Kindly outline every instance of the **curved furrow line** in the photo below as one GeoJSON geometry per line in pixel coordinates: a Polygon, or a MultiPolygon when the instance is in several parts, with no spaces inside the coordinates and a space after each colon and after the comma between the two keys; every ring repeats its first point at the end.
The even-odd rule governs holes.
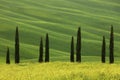
{"type": "MultiPolygon", "coordinates": [[[[107,7],[120,7],[119,3],[115,1],[112,1],[112,2],[110,0],[109,1],[106,1],[104,0],[104,1],[103,0],[88,0],[88,1],[79,0],[79,1],[77,1],[75,0],[73,1],[73,0],[68,0],[68,2],[76,3],[77,4],[81,3],[81,5],[85,5],[86,4],[87,5],[88,4],[90,7],[94,8],[96,6],[96,7],[103,7],[104,6],[104,9],[106,9],[106,10],[109,11],[109,10],[107,10],[107,7]],[[93,4],[93,5],[89,5],[89,4],[93,4]],[[88,4],[88,3],[90,3],[88,4]],[[99,4],[97,5],[97,4],[99,4]]],[[[118,0],[118,1],[120,1],[118,0]]]]}
{"type": "MultiPolygon", "coordinates": [[[[28,48],[31,48],[35,50],[39,47],[35,45],[31,45],[31,44],[20,43],[21,46],[22,46],[23,49],[26,48],[26,51],[28,48]]],[[[13,41],[7,40],[6,39],[0,38],[0,41],[7,43],[8,42],[9,44],[5,44],[8,45],[9,47],[11,47],[11,48],[15,48],[12,46],[13,45],[13,41]],[[11,44],[9,45],[9,44],[11,44]]],[[[67,54],[68,52],[65,52],[65,51],[60,51],[60,50],[53,49],[51,47],[50,52],[57,52],[57,53],[60,53],[65,55],[69,55],[67,54]]],[[[96,41],[96,40],[88,40],[88,39],[85,39],[84,42],[97,43],[101,44],[101,41],[96,41]]],[[[119,48],[119,46],[117,45],[115,47],[118,47],[119,48]]],[[[6,45],[3,43],[3,45],[6,45]]],[[[120,44],[120,43],[119,43],[120,44]]],[[[1,45],[2,45],[2,44],[1,45]]],[[[34,54],[34,53],[33,53],[34,54]]],[[[56,54],[55,54],[56,55],[56,54]]]]}
{"type": "MultiPolygon", "coordinates": [[[[91,34],[87,32],[87,36],[89,34],[91,34]]],[[[98,35],[93,35],[93,37],[96,36],[98,35]]],[[[97,37],[100,39],[101,39],[101,37],[97,37]]],[[[84,31],[84,33],[85,33],[85,32],[84,31]]],[[[66,42],[67,42],[67,41],[66,40],[66,42]]]]}
{"type": "Polygon", "coordinates": [[[15,13],[9,10],[0,9],[1,13],[2,11],[7,13],[7,15],[10,15],[11,14],[15,16],[18,16],[29,19],[37,20],[39,19],[35,18],[25,15],[17,13],[15,13]]]}
{"type": "MultiPolygon", "coordinates": [[[[28,47],[29,49],[29,47],[33,49],[39,49],[39,46],[29,44],[23,43],[19,43],[22,45],[20,46],[28,47]]],[[[54,52],[60,53],[62,54],[56,54],[59,55],[63,55],[67,53],[67,52],[54,49],[50,48],[50,52],[54,54],[55,56],[56,53],[54,52]]],[[[36,52],[37,52],[37,51],[36,50],[36,52]]]]}
{"type": "MultiPolygon", "coordinates": [[[[90,16],[94,16],[97,17],[95,16],[100,17],[107,18],[107,16],[94,15],[88,12],[86,12],[74,9],[64,8],[53,6],[49,5],[45,5],[38,3],[35,4],[40,4],[40,5],[53,8],[58,9],[63,9],[71,11],[79,12],[83,12],[82,13],[90,16]]],[[[112,19],[115,20],[115,18],[109,16],[108,19],[112,19]]],[[[32,1],[31,0],[31,2],[32,2],[32,1]]],[[[117,15],[117,17],[118,17],[118,16],[117,15]]]]}
{"type": "MultiPolygon", "coordinates": [[[[27,23],[28,22],[30,22],[40,24],[44,23],[52,25],[59,26],[59,29],[61,26],[61,29],[71,30],[75,32],[77,31],[76,28],[75,26],[75,28],[71,27],[70,26],[72,25],[61,24],[56,22],[56,23],[51,22],[49,21],[50,22],[46,21],[33,21],[29,20],[25,20],[23,21],[27,23]]],[[[102,32],[107,33],[111,32],[103,29],[97,28],[99,27],[94,27],[87,25],[86,24],[86,28],[89,30],[102,32]]],[[[114,33],[116,36],[120,36],[120,34],[116,32],[114,33]]],[[[85,26],[81,26],[81,28],[83,27],[85,26]]],[[[19,20],[21,21],[22,20],[18,19],[19,20]]],[[[84,32],[86,32],[85,30],[84,32]]],[[[89,32],[88,34],[90,34],[89,32]]],[[[85,24],[84,23],[84,25],[85,25],[85,24]]],[[[56,26],[56,28],[57,28],[57,27],[56,26]]],[[[94,34],[94,36],[95,36],[95,35],[94,34]]]]}
{"type": "MultiPolygon", "coordinates": [[[[5,42],[0,44],[6,45],[5,44],[13,48],[15,47],[11,45],[9,45],[7,43],[6,42],[10,42],[9,43],[10,44],[14,44],[14,42],[13,41],[2,38],[0,38],[0,41],[5,42]]],[[[40,46],[32,45],[33,44],[20,43],[20,45],[26,47],[24,46],[28,47],[28,46],[33,49],[33,48],[37,48],[36,49],[40,46]]],[[[100,43],[101,45],[101,41],[97,40],[92,40],[88,39],[90,40],[86,39],[81,39],[85,42],[96,43],[100,43]]],[[[67,52],[57,50],[50,48],[53,52],[54,51],[61,53],[59,52],[66,54],[67,52]]],[[[115,42],[115,44],[120,44],[119,42],[115,42]]],[[[119,45],[116,45],[114,46],[119,48],[119,45]]]]}
{"type": "MultiPolygon", "coordinates": [[[[57,35],[57,38],[58,36],[62,36],[63,37],[64,36],[64,38],[68,39],[67,38],[70,38],[70,35],[67,35],[67,34],[62,34],[62,33],[59,33],[54,31],[54,32],[40,27],[37,27],[31,24],[28,24],[23,21],[17,21],[17,19],[16,18],[10,18],[10,19],[14,19],[12,21],[14,20],[14,21],[17,21],[16,23],[20,23],[20,24],[26,25],[26,27],[29,27],[29,28],[34,28],[31,30],[36,29],[36,30],[40,30],[44,32],[44,31],[47,32],[47,31],[49,32],[52,33],[53,36],[55,34],[57,35]]],[[[102,38],[95,34],[93,34],[85,31],[82,31],[83,32],[83,34],[89,35],[89,36],[93,37],[96,36],[96,38],[98,38],[101,39],[102,38]]],[[[7,19],[8,17],[6,18],[7,20],[9,19],[7,19]]],[[[4,19],[5,19],[5,18],[4,19]]]]}
{"type": "MultiPolygon", "coordinates": [[[[42,20],[41,20],[37,18],[33,18],[36,19],[38,19],[34,21],[33,19],[33,22],[39,22],[37,21],[44,23],[57,24],[59,23],[55,23],[48,21],[50,22],[42,20]]],[[[13,14],[13,12],[9,12],[5,10],[3,11],[6,11],[8,14],[11,13],[13,14]]],[[[27,20],[21,19],[25,21],[30,21],[31,23],[32,20],[27,20]]],[[[21,20],[18,18],[17,18],[17,19],[21,20]]],[[[64,28],[66,27],[61,27],[64,28]]],[[[2,10],[1,8],[0,10],[2,10]]],[[[4,13],[3,15],[5,15],[4,13]]],[[[15,13],[14,12],[14,14],[15,14],[15,13]]],[[[19,15],[19,14],[18,13],[18,15],[19,15]]],[[[21,14],[21,16],[22,16],[22,15],[21,14]]],[[[13,17],[14,17],[14,16],[13,15],[13,17]]]]}
{"type": "MultiPolygon", "coordinates": [[[[98,5],[97,5],[97,2],[98,0],[96,0],[96,3],[95,0],[88,0],[88,1],[83,1],[83,0],[76,1],[75,0],[73,1],[73,0],[68,0],[68,2],[75,3],[76,5],[80,7],[81,6],[81,7],[84,6],[84,7],[91,8],[91,10],[94,10],[94,9],[98,11],[111,12],[109,14],[112,13],[112,14],[116,14],[117,13],[108,9],[109,6],[111,8],[111,7],[116,7],[117,8],[118,7],[119,8],[119,6],[115,6],[115,5],[114,6],[113,5],[106,5],[103,3],[100,5],[100,3],[98,3],[98,5]],[[81,6],[81,5],[83,5],[81,6]],[[104,8],[103,8],[104,7],[104,8]],[[106,8],[107,7],[107,8],[106,8]]],[[[112,3],[116,1],[113,1],[111,2],[112,3]]],[[[119,12],[117,14],[119,14],[119,12]]],[[[101,1],[101,0],[100,0],[101,1]]],[[[108,1],[107,2],[108,2],[108,1]]],[[[77,8],[77,7],[76,8],[77,8]]],[[[89,11],[89,10],[88,10],[89,11]]]]}
{"type": "MultiPolygon", "coordinates": [[[[99,40],[87,39],[83,38],[82,40],[85,42],[96,43],[101,43],[101,41],[99,40]]],[[[52,36],[51,37],[56,39],[57,41],[57,39],[61,41],[66,41],[67,44],[68,42],[68,40],[66,39],[62,40],[64,39],[58,39],[58,37],[52,36]]],[[[115,44],[120,44],[120,42],[119,41],[115,41],[115,44]]],[[[120,47],[116,45],[115,45],[115,47],[120,47]]],[[[108,39],[105,40],[110,41],[108,39]]],[[[35,31],[30,31],[33,32],[35,31]]]]}
{"type": "MultiPolygon", "coordinates": [[[[88,35],[92,37],[96,36],[97,39],[101,39],[101,37],[95,34],[90,33],[86,31],[82,31],[83,34],[88,35]]],[[[11,19],[14,19],[16,21],[18,20],[16,18],[11,18],[11,19]]],[[[115,33],[115,35],[120,36],[119,34],[115,33]]],[[[20,21],[19,19],[18,22],[23,22],[23,21],[20,21]]],[[[33,25],[27,25],[27,26],[33,26],[33,25]]],[[[24,24],[26,24],[24,20],[24,24]]],[[[36,27],[38,29],[39,27],[36,27]]],[[[34,31],[34,33],[37,33],[34,31]]],[[[109,31],[106,32],[109,33],[109,31]]],[[[56,38],[59,36],[56,36],[56,38]]],[[[41,30],[40,28],[39,30],[41,30]]],[[[42,30],[44,32],[44,30],[42,30]]],[[[69,28],[69,27],[66,27],[69,28]]],[[[68,35],[65,35],[68,36],[68,35]]],[[[34,26],[35,27],[35,25],[34,26]]],[[[5,19],[5,18],[4,18],[5,19]]],[[[7,18],[6,19],[7,19],[7,18]]],[[[21,23],[20,23],[21,24],[21,23]]],[[[23,23],[22,23],[23,24],[23,23]]],[[[32,29],[33,30],[33,29],[32,29]]],[[[57,33],[58,33],[58,32],[57,33]]],[[[53,33],[54,34],[54,33],[53,33]]],[[[70,36],[69,36],[70,37],[70,36]]],[[[67,41],[66,42],[67,42],[67,41]]]]}
{"type": "MultiPolygon", "coordinates": [[[[90,30],[93,30],[101,32],[109,33],[110,32],[102,29],[97,28],[93,27],[95,28],[88,26],[90,27],[86,27],[90,30]]],[[[64,30],[64,28],[70,30],[74,30],[75,33],[76,31],[76,29],[69,27],[62,27],[64,30]]],[[[117,36],[120,36],[120,34],[115,32],[114,34],[117,36]]],[[[88,34],[90,34],[92,36],[91,34],[87,32],[88,33],[85,33],[86,31],[83,32],[87,35],[88,34]]],[[[48,22],[41,21],[44,23],[48,23],[49,24],[48,22]]],[[[57,26],[56,22],[55,25],[57,26]]],[[[63,26],[60,24],[59,24],[59,25],[63,26]]],[[[21,19],[20,21],[22,21],[21,19]]],[[[24,22],[26,22],[25,20],[24,22]]],[[[32,22],[31,20],[30,22],[32,22]]],[[[93,36],[95,36],[94,34],[93,36]]],[[[18,18],[18,20],[19,20],[19,19],[18,18]]],[[[50,22],[50,24],[51,24],[51,23],[50,22]]],[[[100,37],[99,36],[99,38],[100,38],[100,37]]]]}
{"type": "MultiPolygon", "coordinates": [[[[96,28],[95,30],[97,30],[96,28]]],[[[72,29],[72,28],[71,27],[71,29],[72,29]]],[[[101,28],[101,30],[102,30],[102,29],[101,28]]]]}
{"type": "MultiPolygon", "coordinates": [[[[9,18],[13,19],[12,18],[16,20],[23,21],[23,20],[19,20],[18,18],[14,18],[9,16],[5,19],[9,18]]],[[[69,30],[68,27],[67,29],[69,30]]],[[[1,16],[1,18],[2,18],[2,17],[1,16]]],[[[24,21],[24,22],[25,22],[26,21],[24,21]]],[[[72,31],[72,28],[71,29],[72,31]]],[[[74,30],[74,29],[73,28],[73,30],[74,30]]]]}
{"type": "MultiPolygon", "coordinates": [[[[14,14],[15,16],[20,16],[20,17],[23,17],[24,16],[25,18],[29,18],[33,20],[34,19],[35,21],[39,21],[41,19],[32,15],[23,15],[18,13],[12,12],[10,10],[3,10],[3,9],[0,9],[1,11],[6,12],[7,14],[4,14],[4,15],[8,15],[9,14],[10,17],[10,13],[12,15],[14,14]]],[[[62,20],[62,18],[56,18],[56,19],[54,18],[56,20],[58,21],[59,20],[60,23],[62,22],[60,20],[62,20]]],[[[70,22],[66,20],[68,22],[72,24],[69,24],[65,22],[65,20],[64,21],[65,23],[64,24],[67,24],[67,25],[75,25],[75,24],[73,24],[70,22]]],[[[23,20],[26,20],[26,19],[22,18],[23,20]]],[[[49,21],[53,23],[53,21],[49,21]]],[[[55,21],[54,23],[56,23],[55,21]]],[[[53,17],[52,18],[53,19],[53,17]]],[[[14,17],[14,16],[13,17],[14,17]]],[[[62,23],[63,23],[63,22],[62,23]]]]}
{"type": "MultiPolygon", "coordinates": [[[[30,24],[27,24],[20,21],[17,21],[17,23],[19,23],[25,25],[27,27],[29,26],[29,28],[34,28],[34,29],[37,29],[35,30],[34,33],[36,33],[36,30],[40,30],[43,31],[43,32],[46,31],[47,32],[48,31],[49,32],[49,30],[46,31],[46,29],[42,29],[31,24],[31,25],[30,24]],[[32,27],[30,27],[30,26],[32,26],[32,27]]],[[[98,35],[92,34],[90,33],[85,31],[82,31],[83,32],[83,34],[89,35],[93,37],[96,36],[97,39],[101,39],[101,37],[99,37],[98,35]]],[[[54,33],[51,30],[50,33],[53,33],[52,35],[53,35],[53,38],[55,37],[57,39],[58,38],[58,35],[59,33],[57,34],[57,32],[54,33]],[[57,34],[57,36],[53,34],[57,34]],[[55,36],[56,36],[56,37],[55,36]]],[[[64,40],[61,39],[61,41],[65,41],[68,42],[68,41],[65,40],[71,37],[69,35],[63,34],[63,35],[66,35],[66,37],[69,37],[64,40]]],[[[33,32],[33,29],[30,31],[33,32]]],[[[16,18],[15,21],[16,21],[16,18]]],[[[6,18],[8,20],[7,18],[6,18]]],[[[61,36],[59,35],[59,36],[61,36]]],[[[5,18],[4,18],[5,19],[5,18]]],[[[10,21],[10,20],[9,20],[10,21]]],[[[65,38],[65,37],[64,38],[65,38]]]]}
{"type": "MultiPolygon", "coordinates": [[[[33,53],[27,49],[32,49],[32,50],[36,50],[36,52],[38,52],[36,49],[38,49],[40,47],[35,45],[27,44],[26,43],[20,43],[20,47],[22,47],[22,49],[21,49],[23,51],[23,50],[26,50],[28,53],[32,55],[36,55],[36,53],[33,53]]],[[[60,57],[61,55],[69,55],[69,54],[67,54],[68,52],[60,51],[60,50],[52,49],[52,48],[50,48],[51,55],[59,55],[60,57]],[[56,53],[59,53],[59,54],[56,54],[56,53]]],[[[2,43],[1,45],[5,45],[5,43],[7,43],[6,45],[13,49],[14,48],[14,45],[13,44],[15,43],[14,42],[6,39],[0,38],[0,41],[5,42],[5,43],[2,43]],[[9,43],[9,44],[8,43],[9,43]]]]}
{"type": "MultiPolygon", "coordinates": [[[[112,15],[118,15],[119,17],[120,13],[119,12],[112,11],[113,10],[105,9],[105,8],[101,8],[101,7],[96,6],[96,7],[92,5],[90,6],[88,5],[88,3],[82,4],[82,3],[75,2],[75,0],[73,1],[73,0],[68,0],[68,2],[75,3],[75,5],[77,5],[83,8],[87,7],[88,8],[87,11],[89,11],[90,8],[91,10],[95,10],[95,12],[103,12],[103,13],[108,13],[110,15],[111,13],[112,15]],[[87,4],[85,5],[85,4],[87,4]],[[81,6],[81,5],[83,5],[81,6]],[[82,6],[83,6],[83,7],[82,6]],[[109,13],[108,13],[109,12],[109,13]]],[[[93,1],[89,1],[90,3],[92,3],[92,4],[96,4],[96,3],[93,3],[93,1]]],[[[75,7],[75,9],[79,9],[79,7],[75,7]]],[[[98,5],[100,5],[99,3],[98,5]]],[[[111,5],[109,6],[110,7],[111,5]]],[[[80,0],[79,1],[80,1],[80,0]]],[[[82,0],[81,0],[82,1],[82,0]]],[[[84,2],[84,1],[83,2],[84,2]]],[[[113,9],[114,10],[114,9],[113,9]]]]}
{"type": "MultiPolygon", "coordinates": [[[[118,21],[116,22],[117,21],[107,20],[108,21],[112,21],[113,24],[113,22],[119,24],[118,21]]],[[[105,19],[101,19],[101,20],[106,21],[106,20],[105,19]]],[[[78,13],[77,16],[79,16],[78,13]]],[[[69,14],[71,13],[66,13],[69,14]]],[[[72,13],[71,15],[73,15],[72,13]]],[[[86,17],[85,15],[84,17],[86,17]]],[[[83,15],[82,14],[82,16],[83,16],[83,15]]],[[[89,17],[89,16],[88,15],[88,17],[89,17]]]]}
{"type": "MultiPolygon", "coordinates": [[[[101,41],[89,40],[87,39],[83,41],[91,43],[97,43],[97,44],[101,42],[101,41]]],[[[65,52],[65,54],[67,53],[69,52],[65,52]]],[[[119,47],[118,45],[117,47],[119,47]]],[[[31,49],[31,46],[30,47],[31,49]]],[[[37,47],[36,46],[36,48],[37,48],[37,47]]],[[[28,48],[27,47],[27,49],[28,49],[28,48]]],[[[33,48],[32,47],[32,49],[33,49],[33,48]]],[[[58,49],[58,51],[59,51],[59,50],[58,49]]],[[[61,51],[60,50],[60,52],[61,52],[61,51]]],[[[63,52],[63,51],[62,50],[62,52],[63,52]]]]}
{"type": "MultiPolygon", "coordinates": [[[[34,29],[37,30],[44,31],[45,32],[49,32],[53,34],[51,35],[57,34],[57,36],[63,36],[67,38],[71,36],[64,34],[51,31],[40,27],[37,27],[31,24],[27,24],[23,22],[25,21],[15,21],[18,19],[11,17],[9,18],[11,19],[6,18],[2,18],[4,19],[10,21],[11,21],[12,18],[12,22],[13,20],[16,24],[17,23],[24,25],[29,28],[32,28],[33,31],[34,29]]],[[[0,17],[1,18],[3,17],[0,17]]]]}
{"type": "Polygon", "coordinates": [[[90,0],[92,1],[103,4],[107,4],[111,6],[111,5],[114,6],[119,6],[120,7],[119,3],[110,2],[101,0],[90,0]]]}
{"type": "MultiPolygon", "coordinates": [[[[31,15],[27,15],[29,14],[20,13],[29,17],[36,18],[38,19],[38,16],[33,15],[35,16],[31,15]]],[[[52,20],[54,19],[58,21],[58,20],[62,20],[61,19],[60,17],[55,17],[57,18],[52,17],[52,16],[51,14],[52,20]]],[[[18,13],[19,14],[17,15],[23,17],[20,15],[21,14],[16,11],[14,11],[14,13],[18,13]]],[[[6,9],[3,10],[10,11],[12,13],[9,9],[6,8],[6,9]]],[[[40,9],[38,7],[34,7],[37,9],[37,8],[40,9]]],[[[67,19],[66,21],[68,22],[67,19]]],[[[4,5],[3,4],[3,6],[4,6],[4,5]]],[[[5,5],[5,7],[6,7],[6,6],[5,5]]],[[[40,16],[39,15],[39,17],[40,17],[40,16]]],[[[47,19],[48,19],[48,18],[47,17],[47,19]]],[[[64,21],[65,21],[65,20],[64,19],[64,21]]]]}
{"type": "MultiPolygon", "coordinates": [[[[78,10],[80,11],[73,9],[65,8],[57,7],[49,5],[50,6],[46,6],[48,7],[59,10],[64,10],[74,12],[76,13],[63,12],[63,13],[67,13],[73,15],[81,15],[77,13],[82,13],[82,16],[88,16],[86,17],[90,16],[99,17],[103,18],[110,19],[116,22],[116,21],[120,20],[109,16],[102,16],[104,15],[100,16],[102,15],[96,15],[98,14],[95,15],[91,13],[83,11],[78,10]]],[[[118,16],[117,17],[118,19],[118,16]]],[[[97,19],[97,18],[96,17],[96,19],[97,19]]],[[[109,21],[109,20],[108,19],[108,21],[109,21]]]]}
{"type": "MultiPolygon", "coordinates": [[[[44,6],[44,7],[47,7],[47,8],[52,8],[52,9],[59,9],[59,10],[68,10],[68,11],[73,11],[73,12],[76,12],[78,13],[80,12],[87,15],[91,15],[96,17],[103,17],[104,18],[104,17],[109,19],[112,19],[115,20],[115,18],[114,18],[115,16],[114,17],[111,17],[106,15],[106,16],[95,15],[89,12],[81,11],[77,9],[70,9],[71,8],[57,7],[57,6],[53,6],[53,5],[45,5],[40,3],[36,3],[37,2],[31,1],[31,2],[34,2],[34,3],[44,6]]],[[[95,9],[98,10],[98,8],[95,9]]],[[[89,9],[90,7],[88,7],[89,9]]],[[[85,7],[87,7],[85,6],[85,7]]],[[[117,17],[119,17],[117,16],[117,17]]],[[[93,8],[92,8],[93,9],[93,8]]],[[[117,19],[116,20],[117,20],[117,19]]]]}

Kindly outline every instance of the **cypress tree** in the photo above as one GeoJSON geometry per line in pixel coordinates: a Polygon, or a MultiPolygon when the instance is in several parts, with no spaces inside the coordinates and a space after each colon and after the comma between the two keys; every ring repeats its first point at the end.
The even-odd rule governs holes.
{"type": "Polygon", "coordinates": [[[74,37],[72,37],[71,44],[71,48],[70,61],[73,62],[74,62],[74,37]]]}
{"type": "Polygon", "coordinates": [[[109,56],[110,64],[114,63],[114,37],[113,26],[111,24],[111,28],[110,39],[110,44],[109,49],[110,55],[109,56]]]}
{"type": "Polygon", "coordinates": [[[49,62],[49,37],[47,32],[46,36],[46,40],[45,49],[45,62],[49,62]]]}
{"type": "Polygon", "coordinates": [[[80,27],[78,28],[77,39],[76,52],[76,62],[81,62],[81,28],[80,27]]]}
{"type": "Polygon", "coordinates": [[[102,63],[105,63],[106,49],[106,45],[105,36],[103,36],[102,48],[102,52],[101,59],[102,63]]]}
{"type": "Polygon", "coordinates": [[[43,42],[42,38],[41,38],[39,50],[39,62],[43,62],[43,42]]]}
{"type": "Polygon", "coordinates": [[[6,60],[6,64],[10,64],[10,57],[9,48],[7,48],[6,60]]]}
{"type": "Polygon", "coordinates": [[[20,61],[19,48],[19,34],[18,27],[16,27],[16,28],[15,41],[15,62],[17,65],[20,61]]]}

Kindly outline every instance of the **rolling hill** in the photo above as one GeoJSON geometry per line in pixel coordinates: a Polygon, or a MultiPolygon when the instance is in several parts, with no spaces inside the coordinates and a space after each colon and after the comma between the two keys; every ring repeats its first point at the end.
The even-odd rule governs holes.
{"type": "Polygon", "coordinates": [[[87,57],[85,58],[91,60],[86,56],[99,56],[95,59],[99,61],[99,57],[101,55],[101,51],[102,37],[104,34],[106,36],[107,46],[107,56],[109,53],[109,36],[111,23],[114,27],[115,43],[115,55],[116,57],[120,57],[120,46],[119,48],[120,42],[120,1],[118,0],[0,0],[0,60],[3,60],[5,56],[6,52],[6,47],[8,46],[10,47],[11,57],[14,57],[14,42],[15,30],[16,26],[19,26],[20,38],[20,54],[22,59],[34,59],[36,60],[38,56],[38,51],[39,47],[40,37],[43,37],[45,43],[45,37],[46,33],[49,33],[50,41],[50,52],[51,58],[54,62],[55,60],[64,61],[68,61],[69,59],[70,46],[71,36],[74,36],[76,40],[76,33],[79,26],[81,26],[82,32],[82,55],[87,57]]]}

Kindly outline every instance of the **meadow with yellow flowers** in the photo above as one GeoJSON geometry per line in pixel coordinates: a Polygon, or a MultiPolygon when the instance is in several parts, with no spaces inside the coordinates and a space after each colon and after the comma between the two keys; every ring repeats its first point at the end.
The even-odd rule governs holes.
{"type": "Polygon", "coordinates": [[[15,64],[8,65],[4,64],[0,64],[0,80],[120,80],[120,64],[104,64],[97,62],[93,62],[77,63],[61,62],[52,62],[50,63],[21,63],[17,65],[15,64]]]}

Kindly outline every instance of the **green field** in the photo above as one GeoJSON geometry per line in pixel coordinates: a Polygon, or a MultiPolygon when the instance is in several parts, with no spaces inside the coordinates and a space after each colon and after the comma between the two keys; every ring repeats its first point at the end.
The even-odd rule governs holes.
{"type": "Polygon", "coordinates": [[[120,0],[0,0],[0,80],[120,80],[120,24],[120,0]],[[80,26],[82,30],[82,63],[69,63],[70,47],[71,37],[74,36],[75,38],[75,45],[76,43],[77,28],[80,26]],[[45,38],[47,32],[50,38],[50,63],[38,63],[39,46],[40,38],[43,37],[45,44],[45,38]],[[20,52],[21,64],[14,64],[14,49],[15,31],[17,25],[19,27],[20,39],[20,52]],[[115,64],[109,64],[109,44],[110,28],[112,24],[114,26],[115,46],[114,50],[115,58],[115,64]],[[102,64],[100,60],[101,60],[101,54],[102,36],[105,35],[107,44],[107,51],[106,64],[102,64]],[[10,49],[11,64],[6,66],[5,62],[7,47],[7,45],[10,49]]]}
{"type": "Polygon", "coordinates": [[[108,52],[109,46],[109,37],[110,25],[112,24],[114,25],[115,45],[115,56],[117,61],[119,61],[120,53],[120,46],[119,48],[120,42],[120,0],[0,0],[0,62],[5,61],[6,50],[6,46],[10,46],[11,57],[15,56],[14,55],[14,42],[15,30],[16,26],[19,26],[20,36],[20,55],[23,61],[24,60],[30,59],[32,61],[37,61],[38,55],[38,51],[39,47],[40,37],[43,37],[45,41],[45,34],[49,32],[50,40],[50,53],[51,61],[69,61],[69,57],[70,47],[71,36],[74,36],[76,40],[76,33],[79,26],[81,26],[82,32],[82,55],[84,60],[85,58],[85,61],[98,61],[100,60],[101,50],[102,36],[104,35],[106,36],[107,46],[107,55],[110,53],[108,52]],[[87,57],[90,56],[92,57],[87,57]]]}
{"type": "Polygon", "coordinates": [[[94,62],[90,63],[81,63],[83,64],[75,63],[58,62],[54,62],[50,63],[46,63],[40,64],[36,63],[30,64],[32,63],[24,63],[17,65],[13,64],[11,65],[6,65],[8,66],[4,65],[6,64],[0,65],[0,80],[120,80],[120,64],[111,64],[113,65],[108,64],[92,63],[94,62]]]}

